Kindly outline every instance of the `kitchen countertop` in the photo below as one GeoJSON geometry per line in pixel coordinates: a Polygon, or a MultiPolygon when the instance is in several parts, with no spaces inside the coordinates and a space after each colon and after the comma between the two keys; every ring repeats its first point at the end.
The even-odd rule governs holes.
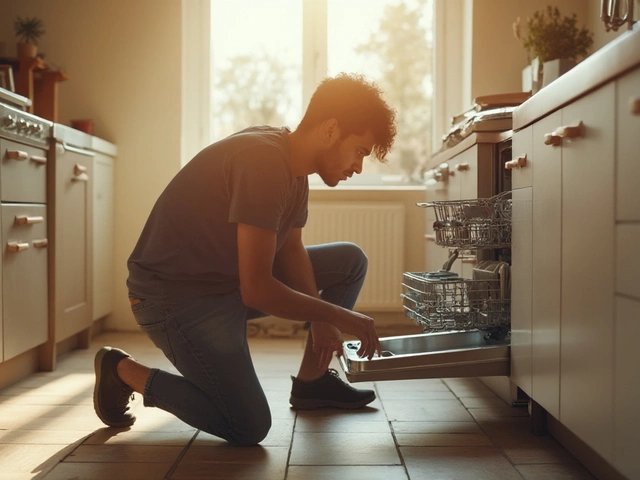
{"type": "Polygon", "coordinates": [[[521,129],[552,112],[558,109],[613,79],[634,68],[640,66],[640,22],[637,22],[632,30],[627,31],[597,51],[549,85],[542,89],[513,111],[513,130],[521,129]]]}

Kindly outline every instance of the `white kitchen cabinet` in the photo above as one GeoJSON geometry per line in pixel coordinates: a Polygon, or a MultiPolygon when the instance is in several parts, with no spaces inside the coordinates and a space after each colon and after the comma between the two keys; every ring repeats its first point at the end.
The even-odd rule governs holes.
{"type": "Polygon", "coordinates": [[[91,291],[92,273],[92,194],[93,154],[85,150],[56,143],[55,147],[55,160],[52,170],[54,177],[49,185],[55,186],[50,191],[54,204],[55,220],[53,228],[55,242],[50,271],[53,276],[51,309],[55,333],[54,342],[59,342],[91,327],[92,319],[91,291]]]}
{"type": "Polygon", "coordinates": [[[532,157],[533,131],[533,127],[530,126],[522,130],[514,133],[512,139],[512,158],[510,167],[512,174],[512,188],[515,189],[532,186],[533,178],[533,170],[535,161],[532,157]]]}
{"type": "Polygon", "coordinates": [[[92,310],[92,317],[94,321],[103,318],[111,313],[113,308],[114,260],[114,158],[97,151],[93,160],[93,208],[92,227],[93,233],[92,310]]]}
{"type": "Polygon", "coordinates": [[[532,269],[532,384],[534,400],[556,418],[560,418],[560,366],[561,282],[562,210],[562,149],[545,144],[545,135],[562,124],[561,111],[557,111],[532,125],[531,151],[533,173],[532,178],[533,188],[532,269]]]}
{"type": "Polygon", "coordinates": [[[562,140],[562,222],[561,371],[560,421],[608,461],[612,460],[612,443],[613,427],[611,419],[613,404],[613,324],[614,246],[614,170],[613,166],[615,139],[615,84],[612,82],[562,109],[562,126],[576,127],[581,121],[584,125],[583,136],[562,140]]]}
{"type": "Polygon", "coordinates": [[[640,414],[637,409],[640,402],[640,377],[637,372],[640,364],[640,350],[637,345],[640,337],[640,301],[617,296],[616,305],[615,340],[616,344],[615,355],[615,367],[613,379],[614,385],[614,416],[613,421],[615,428],[613,455],[615,465],[628,479],[635,479],[640,478],[640,456],[638,456],[638,445],[640,445],[640,430],[637,426],[640,422],[640,414]]]}
{"type": "Polygon", "coordinates": [[[638,247],[640,244],[640,222],[636,223],[617,223],[616,228],[616,276],[615,289],[616,293],[626,295],[640,300],[640,256],[638,253],[638,247]]]}
{"type": "Polygon", "coordinates": [[[640,87],[640,67],[617,81],[617,99],[616,103],[617,111],[617,175],[616,218],[620,221],[640,221],[640,87]]]}
{"type": "Polygon", "coordinates": [[[532,304],[531,289],[532,249],[532,187],[513,189],[512,194],[512,234],[511,301],[511,381],[518,385],[528,396],[533,396],[532,385],[532,304]]]}

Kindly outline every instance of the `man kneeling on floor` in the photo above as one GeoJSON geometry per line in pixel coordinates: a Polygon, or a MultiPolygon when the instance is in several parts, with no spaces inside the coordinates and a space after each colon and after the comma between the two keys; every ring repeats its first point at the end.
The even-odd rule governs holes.
{"type": "Polygon", "coordinates": [[[335,408],[358,409],[376,399],[373,390],[358,390],[346,384],[328,367],[334,352],[342,353],[343,332],[361,340],[360,356],[371,358],[381,348],[372,318],[352,311],[367,271],[367,256],[353,243],[335,243],[305,247],[300,236],[307,219],[308,175],[317,173],[329,187],[362,172],[363,159],[372,153],[383,162],[396,135],[395,112],[383,99],[379,87],[358,75],[341,74],[324,80],[317,88],[297,129],[260,126],[248,128],[206,147],[175,176],[157,200],[128,262],[129,274],[127,283],[133,314],[140,327],[182,375],[177,375],[142,365],[120,349],[105,346],[96,354],[94,404],[98,417],[110,427],[132,426],[136,418],[128,411],[132,391],[143,394],[144,405],[164,409],[190,425],[237,445],[253,445],[263,440],[272,426],[269,406],[254,369],[247,342],[246,321],[266,314],[311,324],[299,373],[293,380],[290,402],[294,409],[335,408]]]}

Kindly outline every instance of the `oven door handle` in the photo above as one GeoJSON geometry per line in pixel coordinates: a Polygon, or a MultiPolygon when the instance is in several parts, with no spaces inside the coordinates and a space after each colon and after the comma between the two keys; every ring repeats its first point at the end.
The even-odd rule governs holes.
{"type": "Polygon", "coordinates": [[[95,153],[91,151],[80,148],[74,147],[68,145],[64,142],[62,142],[61,145],[64,151],[67,152],[71,152],[80,154],[92,157],[95,157],[95,153]]]}

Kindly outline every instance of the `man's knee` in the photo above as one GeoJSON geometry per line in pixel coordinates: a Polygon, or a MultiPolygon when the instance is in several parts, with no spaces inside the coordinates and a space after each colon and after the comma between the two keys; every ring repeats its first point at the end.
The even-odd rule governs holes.
{"type": "Polygon", "coordinates": [[[271,418],[268,418],[253,422],[250,424],[244,424],[235,429],[233,433],[232,443],[241,446],[250,446],[259,444],[260,442],[264,440],[269,432],[272,425],[271,418]]]}
{"type": "Polygon", "coordinates": [[[362,248],[356,244],[351,242],[341,242],[340,246],[342,254],[345,258],[349,259],[349,262],[352,266],[352,271],[365,275],[368,267],[368,258],[362,248]]]}

